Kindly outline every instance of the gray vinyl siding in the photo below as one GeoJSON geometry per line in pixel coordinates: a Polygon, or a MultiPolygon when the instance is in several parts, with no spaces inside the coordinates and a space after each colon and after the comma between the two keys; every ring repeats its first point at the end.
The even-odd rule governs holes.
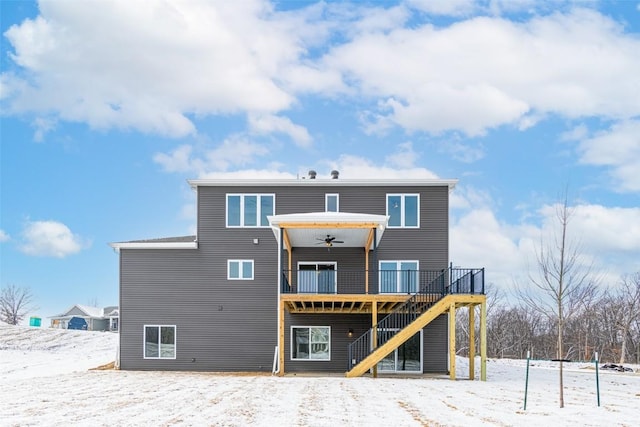
{"type": "Polygon", "coordinates": [[[343,315],[313,314],[285,314],[285,372],[346,372],[348,368],[348,346],[351,342],[364,333],[371,327],[371,316],[355,314],[343,315]],[[291,326],[331,326],[330,361],[316,360],[303,361],[299,360],[291,360],[291,326]],[[351,327],[354,331],[353,337],[348,337],[348,331],[351,327]]]}
{"type": "MultiPolygon", "coordinates": [[[[386,193],[420,193],[420,229],[386,229],[377,253],[370,253],[370,269],[378,270],[377,260],[419,260],[421,269],[444,269],[448,263],[448,187],[377,187],[328,186],[221,187],[202,186],[197,189],[197,249],[120,249],[120,364],[122,369],[217,371],[271,371],[277,338],[279,255],[283,268],[287,268],[285,255],[279,252],[272,228],[226,228],[226,193],[276,194],[275,203],[276,214],[325,211],[325,193],[339,193],[340,212],[386,214],[386,193]],[[144,325],[176,325],[176,359],[143,359],[143,331],[144,325]],[[254,259],[254,280],[227,280],[227,259],[254,259]]],[[[286,312],[285,371],[320,371],[343,372],[347,369],[347,329],[354,329],[354,339],[370,327],[371,319],[366,315],[291,315],[286,312]],[[290,328],[292,324],[306,326],[332,326],[332,356],[330,362],[303,362],[290,360],[290,328]]],[[[297,261],[336,261],[339,268],[364,270],[364,249],[334,247],[329,251],[321,245],[317,248],[295,248],[292,268],[297,268],[297,261]]],[[[428,326],[434,334],[425,334],[424,347],[430,358],[442,352],[446,364],[447,339],[442,342],[438,327],[428,326]],[[427,336],[432,337],[433,345],[428,345],[427,336]]],[[[442,369],[439,361],[433,363],[433,370],[442,369]]],[[[432,364],[425,359],[425,369],[432,364]]],[[[341,292],[354,292],[344,287],[341,292]]]]}
{"type": "MultiPolygon", "coordinates": [[[[371,328],[371,316],[367,314],[345,314],[341,315],[319,314],[285,314],[285,372],[346,372],[348,368],[348,345],[371,328]],[[313,360],[307,361],[291,360],[291,326],[329,326],[331,330],[331,356],[329,361],[313,360]],[[354,330],[353,337],[348,337],[349,328],[354,330]]],[[[423,373],[448,373],[448,315],[442,314],[423,329],[423,373]]],[[[380,321],[384,316],[380,315],[380,321]]]]}
{"type": "Polygon", "coordinates": [[[442,314],[424,328],[423,337],[423,373],[440,373],[444,374],[448,373],[448,314],[442,314]]]}

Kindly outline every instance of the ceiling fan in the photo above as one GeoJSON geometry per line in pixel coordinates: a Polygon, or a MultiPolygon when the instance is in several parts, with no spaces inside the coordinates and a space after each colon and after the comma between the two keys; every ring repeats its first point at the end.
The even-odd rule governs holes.
{"type": "Polygon", "coordinates": [[[332,237],[331,235],[327,234],[326,238],[316,238],[316,240],[322,241],[316,244],[324,244],[328,247],[332,247],[334,243],[344,243],[344,241],[338,240],[334,240],[337,238],[334,236],[332,237]]]}

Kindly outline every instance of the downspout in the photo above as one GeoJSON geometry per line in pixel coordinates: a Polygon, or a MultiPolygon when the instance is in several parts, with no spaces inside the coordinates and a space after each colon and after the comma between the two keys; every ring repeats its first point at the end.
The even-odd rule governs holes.
{"type": "Polygon", "coordinates": [[[283,229],[279,227],[280,231],[280,237],[278,240],[277,248],[278,254],[277,258],[278,260],[277,265],[278,277],[277,284],[278,282],[277,297],[277,310],[276,339],[277,344],[275,353],[274,358],[277,358],[278,361],[276,365],[276,369],[272,370],[272,374],[276,375],[280,373],[281,368],[280,363],[280,359],[279,355],[281,346],[285,343],[280,343],[280,332],[281,312],[282,314],[281,306],[282,302],[281,300],[282,278],[283,271],[282,270],[282,247],[283,243],[284,233],[283,229]]]}

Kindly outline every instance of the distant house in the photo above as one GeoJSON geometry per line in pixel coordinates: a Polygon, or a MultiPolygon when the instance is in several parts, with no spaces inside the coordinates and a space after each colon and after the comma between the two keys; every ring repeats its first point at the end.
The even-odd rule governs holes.
{"type": "Polygon", "coordinates": [[[118,306],[110,306],[102,308],[76,304],[64,312],[54,316],[50,316],[52,328],[65,329],[74,329],[98,331],[118,331],[119,327],[119,310],[118,306]]]}

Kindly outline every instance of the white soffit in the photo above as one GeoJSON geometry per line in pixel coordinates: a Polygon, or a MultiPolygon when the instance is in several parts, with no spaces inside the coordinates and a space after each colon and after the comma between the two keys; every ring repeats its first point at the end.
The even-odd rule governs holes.
{"type": "MultiPolygon", "coordinates": [[[[336,241],[341,241],[344,243],[333,243],[332,247],[338,248],[343,247],[360,247],[364,248],[369,238],[372,227],[376,229],[376,244],[378,246],[388,222],[388,216],[368,214],[336,212],[318,212],[316,213],[300,213],[269,216],[269,221],[277,240],[280,240],[280,229],[284,226],[290,242],[293,247],[321,247],[326,246],[324,240],[327,236],[334,237],[336,241]],[[363,228],[363,225],[370,225],[370,227],[363,228]]],[[[374,249],[372,243],[369,249],[374,249]]]]}

